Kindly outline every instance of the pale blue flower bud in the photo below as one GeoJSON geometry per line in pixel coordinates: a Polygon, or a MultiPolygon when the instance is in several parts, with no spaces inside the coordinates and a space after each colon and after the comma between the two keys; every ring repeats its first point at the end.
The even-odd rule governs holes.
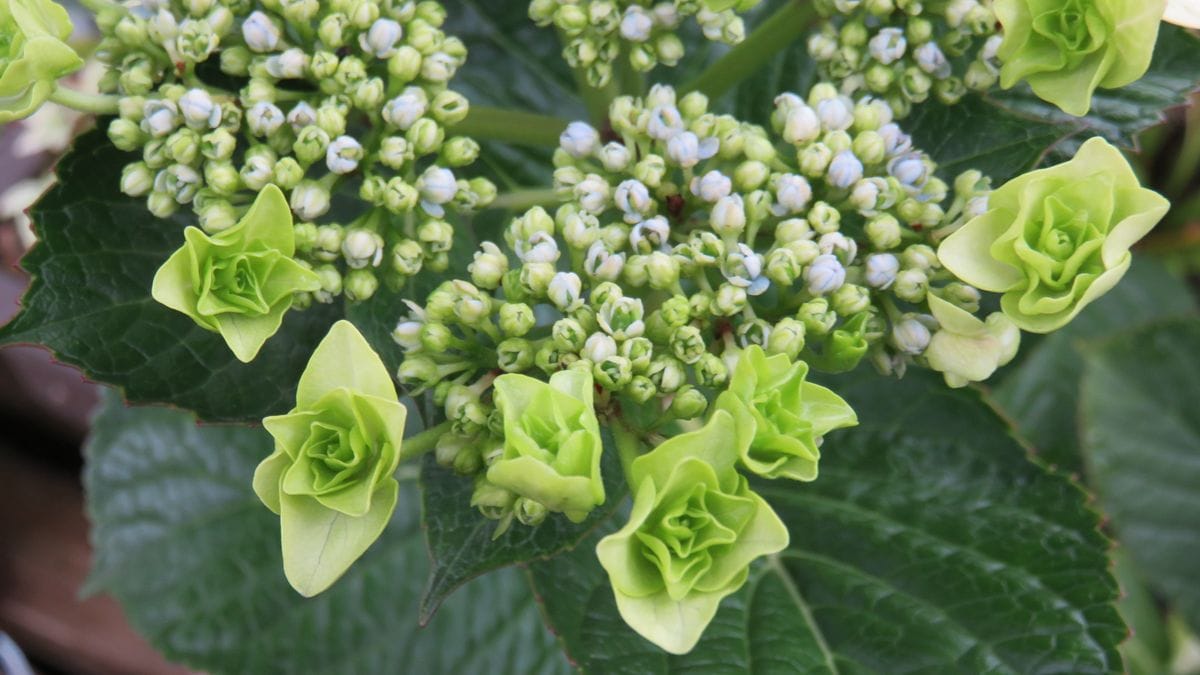
{"type": "Polygon", "coordinates": [[[863,178],[864,168],[862,163],[851,151],[842,151],[835,156],[828,169],[827,177],[831,185],[844,189],[849,188],[863,178]]]}
{"type": "Polygon", "coordinates": [[[800,213],[804,211],[812,197],[811,185],[804,177],[793,174],[783,174],[776,179],[774,185],[776,206],[773,210],[777,216],[800,213]]]}
{"type": "Polygon", "coordinates": [[[373,55],[377,58],[384,59],[391,57],[396,51],[395,46],[403,35],[403,30],[400,24],[392,19],[381,18],[374,21],[368,31],[359,35],[359,43],[362,50],[373,55]]]}
{"type": "Polygon", "coordinates": [[[265,101],[260,101],[246,112],[246,122],[252,134],[261,137],[269,136],[279,129],[285,123],[285,117],[282,111],[272,103],[265,101]]]}
{"type": "Polygon", "coordinates": [[[888,27],[880,30],[869,42],[869,52],[875,60],[885,65],[889,65],[903,57],[907,49],[907,43],[902,28],[888,27]]]}
{"type": "Polygon", "coordinates": [[[625,255],[611,252],[604,241],[595,241],[588,250],[585,260],[584,269],[591,278],[609,281],[613,281],[619,278],[625,265],[625,255]]]}
{"type": "Polygon", "coordinates": [[[289,203],[293,212],[303,220],[315,220],[329,210],[330,202],[329,190],[316,181],[306,180],[297,185],[291,192],[289,203]]]}
{"type": "Polygon", "coordinates": [[[614,205],[622,211],[626,222],[630,224],[638,223],[647,215],[653,212],[655,204],[646,186],[635,179],[630,179],[622,182],[617,186],[613,194],[614,205]]]}
{"type": "Polygon", "coordinates": [[[845,96],[838,96],[819,101],[816,106],[816,112],[821,122],[821,126],[827,131],[843,131],[850,128],[854,121],[853,111],[854,107],[853,102],[845,96]]]}
{"type": "Polygon", "coordinates": [[[808,291],[814,295],[824,295],[834,292],[845,283],[846,272],[842,264],[835,255],[824,254],[817,257],[805,270],[805,279],[808,291]]]}
{"type": "Polygon", "coordinates": [[[264,13],[256,10],[242,23],[242,34],[246,44],[251,50],[258,52],[271,52],[276,48],[281,35],[279,27],[264,13]]]}
{"type": "Polygon", "coordinates": [[[354,172],[363,156],[363,149],[360,143],[352,137],[346,136],[340,136],[332,141],[329,145],[326,154],[326,164],[329,170],[336,174],[345,174],[354,172]]]}
{"type": "Polygon", "coordinates": [[[924,351],[931,341],[931,334],[929,328],[916,315],[908,314],[893,326],[891,336],[892,342],[900,352],[910,355],[919,355],[924,351]]]}
{"type": "Polygon", "coordinates": [[[154,137],[159,138],[167,136],[177,128],[181,120],[176,102],[167,99],[152,99],[145,102],[141,124],[142,130],[154,137]]]}
{"type": "Polygon", "coordinates": [[[588,174],[574,188],[574,194],[579,203],[585,211],[597,215],[601,213],[608,207],[611,187],[602,177],[596,174],[588,174]]]}
{"type": "Polygon", "coordinates": [[[416,122],[424,116],[428,108],[428,97],[422,89],[415,87],[407,87],[401,95],[387,102],[382,109],[382,115],[385,121],[392,126],[405,131],[412,127],[416,122]]]}
{"type": "Polygon", "coordinates": [[[635,5],[626,8],[619,27],[621,37],[632,42],[644,42],[650,39],[654,26],[654,21],[651,15],[642,7],[635,5]]]}
{"type": "Polygon", "coordinates": [[[894,283],[900,270],[900,264],[898,258],[891,254],[873,254],[866,257],[865,280],[869,286],[879,289],[887,289],[894,283]]]}
{"type": "Polygon", "coordinates": [[[599,132],[589,124],[579,121],[570,123],[560,136],[560,146],[574,158],[581,159],[592,155],[596,150],[600,142],[599,132]]]}
{"type": "Polygon", "coordinates": [[[712,170],[701,176],[695,177],[692,182],[691,189],[694,195],[709,203],[715,203],[730,195],[732,191],[732,182],[729,177],[717,170],[712,170]]]}
{"type": "Polygon", "coordinates": [[[747,220],[743,197],[737,193],[720,199],[713,207],[710,216],[710,225],[714,233],[721,237],[735,237],[740,235],[745,228],[747,220]]]}

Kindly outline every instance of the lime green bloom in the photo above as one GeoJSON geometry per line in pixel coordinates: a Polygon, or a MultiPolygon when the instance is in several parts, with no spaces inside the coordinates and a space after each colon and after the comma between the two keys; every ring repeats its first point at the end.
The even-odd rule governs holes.
{"type": "Polygon", "coordinates": [[[938,254],[943,265],[964,282],[985,290],[1002,294],[1002,310],[1021,328],[1035,333],[1048,333],[1068,323],[1086,306],[1115,286],[1131,265],[1130,247],[1147,234],[1169,210],[1169,201],[1142,186],[1120,151],[1098,137],[1085,142],[1073,160],[1051,168],[1030,172],[1011,181],[991,194],[988,211],[970,221],[941,244],[938,254]]]}
{"type": "Polygon", "coordinates": [[[1019,348],[1020,330],[1012,320],[1002,313],[995,313],[983,320],[931,293],[927,298],[931,311],[940,326],[923,354],[931,368],[943,373],[946,383],[955,388],[987,379],[999,368],[1013,359],[1019,348]]]}
{"type": "Polygon", "coordinates": [[[737,444],[742,465],[751,472],[767,478],[788,478],[805,481],[816,480],[820,455],[819,446],[824,435],[833,430],[858,424],[855,412],[841,397],[825,387],[806,381],[809,366],[801,361],[793,362],[785,355],[769,356],[756,344],[743,351],[733,372],[728,389],[717,398],[716,409],[727,411],[736,422],[739,438],[737,444]]]}
{"type": "Polygon", "coordinates": [[[487,477],[490,482],[543,505],[552,511],[565,513],[573,522],[581,522],[594,507],[604,502],[605,494],[600,471],[602,443],[593,404],[594,383],[590,372],[570,370],[555,373],[547,383],[524,375],[506,373],[494,381],[494,400],[502,416],[505,439],[503,454],[488,470],[487,477]]]}
{"type": "Polygon", "coordinates": [[[599,541],[596,554],[610,578],[620,615],[631,628],[666,651],[682,655],[692,649],[715,614],[722,599],[738,590],[747,580],[750,564],[759,557],[782,551],[789,543],[788,529],[763,498],[749,489],[746,479],[736,471],[738,432],[735,422],[728,412],[717,410],[703,429],[670,438],[652,451],[634,460],[630,472],[635,499],[628,523],[620,530],[599,541]]]}
{"type": "Polygon", "coordinates": [[[997,53],[1001,61],[1001,86],[1010,88],[1022,80],[1027,81],[1038,96],[1072,115],[1083,116],[1089,111],[1092,95],[1097,87],[1114,88],[1122,87],[1139,79],[1148,70],[1165,7],[1165,0],[994,0],[994,11],[1003,28],[1003,40],[997,53]]]}
{"type": "Polygon", "coordinates": [[[248,212],[236,225],[211,237],[196,227],[185,228],[185,245],[175,252],[158,271],[153,281],[152,294],[155,300],[192,318],[201,327],[220,333],[237,358],[245,363],[253,360],[265,342],[280,328],[284,314],[291,308],[295,292],[320,290],[320,281],[316,274],[293,259],[295,244],[291,212],[281,190],[269,184],[259,195],[248,212]]]}
{"type": "Polygon", "coordinates": [[[406,408],[399,402],[389,372],[361,334],[347,321],[338,321],[316,349],[299,381],[295,408],[287,414],[265,418],[262,423],[275,440],[275,451],[254,471],[253,488],[265,505],[280,516],[284,572],[292,587],[308,598],[329,588],[383,532],[397,504],[399,485],[393,474],[398,466],[406,419],[406,408]]]}
{"type": "Polygon", "coordinates": [[[49,0],[0,0],[0,124],[27,117],[44,103],[56,89],[56,80],[81,68],[84,62],[65,42],[72,33],[72,25],[65,9],[49,0]]]}

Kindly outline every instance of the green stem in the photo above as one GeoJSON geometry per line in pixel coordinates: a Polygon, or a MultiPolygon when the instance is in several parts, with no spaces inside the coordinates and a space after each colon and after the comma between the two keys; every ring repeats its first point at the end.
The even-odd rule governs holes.
{"type": "Polygon", "coordinates": [[[98,94],[89,94],[59,85],[50,96],[50,100],[61,105],[83,112],[101,115],[110,115],[118,112],[118,97],[98,94]]]}
{"type": "Polygon", "coordinates": [[[521,212],[536,206],[549,206],[558,203],[558,198],[555,190],[551,188],[526,188],[500,194],[487,208],[508,210],[521,212]]]}
{"type": "Polygon", "coordinates": [[[632,464],[642,453],[643,444],[637,433],[633,430],[622,420],[614,419],[611,427],[618,454],[626,481],[632,491],[634,483],[632,475],[632,464]]]}
{"type": "Polygon", "coordinates": [[[557,147],[559,143],[559,136],[569,123],[565,120],[555,117],[531,113],[493,108],[472,106],[466,118],[451,128],[454,133],[473,137],[478,140],[493,140],[522,145],[557,147]]]}
{"type": "Polygon", "coordinates": [[[401,463],[422,456],[436,447],[437,440],[451,429],[451,423],[447,421],[426,430],[404,440],[399,453],[401,463]]]}
{"type": "Polygon", "coordinates": [[[1184,140],[1164,191],[1169,195],[1182,195],[1195,175],[1197,169],[1200,165],[1200,100],[1193,99],[1192,104],[1187,110],[1184,140]]]}
{"type": "Polygon", "coordinates": [[[733,48],[724,56],[683,87],[680,94],[698,90],[711,98],[716,98],[769,63],[776,54],[804,35],[813,23],[820,18],[813,0],[789,0],[786,4],[769,17],[742,42],[733,48]]]}

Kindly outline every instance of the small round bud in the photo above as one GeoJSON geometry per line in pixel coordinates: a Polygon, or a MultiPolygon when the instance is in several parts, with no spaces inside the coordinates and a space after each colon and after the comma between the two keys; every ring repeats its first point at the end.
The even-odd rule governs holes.
{"type": "Polygon", "coordinates": [[[708,400],[702,392],[689,385],[680,389],[673,397],[669,410],[670,414],[679,419],[692,419],[700,416],[707,410],[708,400]]]}

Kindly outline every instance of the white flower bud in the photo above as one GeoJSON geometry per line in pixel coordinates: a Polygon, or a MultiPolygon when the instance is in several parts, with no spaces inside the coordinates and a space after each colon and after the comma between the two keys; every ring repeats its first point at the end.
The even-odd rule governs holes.
{"type": "Polygon", "coordinates": [[[877,289],[887,289],[893,284],[900,269],[899,259],[893,254],[871,254],[866,259],[866,270],[865,277],[868,285],[877,289]]]}
{"type": "Polygon", "coordinates": [[[357,140],[349,136],[339,136],[330,143],[326,152],[326,164],[330,171],[337,174],[345,174],[354,172],[363,156],[363,148],[357,140]]]}
{"type": "Polygon", "coordinates": [[[836,38],[824,33],[817,32],[810,37],[807,44],[808,50],[813,59],[819,62],[823,62],[828,61],[834,58],[838,51],[839,45],[836,38]]]}
{"type": "Polygon", "coordinates": [[[442,205],[451,202],[458,192],[458,184],[453,172],[448,169],[435,166],[431,166],[418,178],[416,186],[422,199],[422,206],[427,212],[436,217],[440,217],[444,212],[442,205]]]}
{"type": "Polygon", "coordinates": [[[854,120],[853,112],[855,104],[847,97],[841,96],[820,100],[815,107],[823,128],[827,131],[843,131],[850,128],[853,124],[854,120]]]}
{"type": "Polygon", "coordinates": [[[255,10],[242,24],[242,32],[245,43],[253,52],[269,52],[274,50],[278,44],[280,37],[280,30],[264,12],[255,10]]]}
{"type": "Polygon", "coordinates": [[[948,78],[951,73],[951,65],[944,54],[935,42],[930,41],[916,48],[914,52],[914,57],[920,69],[940,79],[948,78]]]}
{"type": "Polygon", "coordinates": [[[557,243],[552,234],[545,232],[535,232],[528,240],[517,243],[515,248],[519,258],[526,263],[553,263],[557,261],[560,255],[557,243]]]}
{"type": "Polygon", "coordinates": [[[675,89],[672,86],[663,84],[653,84],[644,99],[645,107],[651,110],[658,107],[673,107],[677,105],[677,97],[675,89]]]}
{"type": "Polygon", "coordinates": [[[423,323],[419,321],[409,320],[404,320],[399,322],[391,334],[394,341],[407,351],[411,351],[420,349],[422,345],[420,336],[423,323]]]}
{"type": "Polygon", "coordinates": [[[588,123],[575,121],[570,123],[560,136],[560,146],[573,157],[579,159],[587,157],[597,150],[600,140],[599,132],[588,123]]]}
{"type": "Polygon", "coordinates": [[[735,194],[721,199],[714,205],[710,217],[710,224],[714,232],[721,237],[734,236],[740,235],[746,225],[747,220],[744,201],[741,195],[735,194]]]}
{"type": "Polygon", "coordinates": [[[779,177],[775,186],[776,204],[777,209],[775,214],[780,216],[799,213],[805,209],[812,197],[812,190],[808,180],[801,176],[793,174],[785,174],[779,177]]]}
{"type": "Polygon", "coordinates": [[[668,29],[672,29],[678,26],[681,20],[679,10],[672,2],[658,2],[652,9],[656,23],[661,26],[668,29]]]}
{"type": "Polygon", "coordinates": [[[685,126],[680,111],[673,105],[660,105],[652,109],[646,131],[652,138],[662,141],[667,141],[684,130],[685,126]]]}
{"type": "Polygon", "coordinates": [[[827,174],[827,178],[830,184],[838,188],[847,189],[862,179],[864,170],[863,163],[849,150],[838,153],[830,164],[827,174]]]}
{"type": "Polygon", "coordinates": [[[900,127],[894,123],[888,123],[880,127],[877,132],[884,139],[887,156],[893,156],[907,152],[912,148],[912,142],[911,137],[901,131],[900,127]]]}
{"type": "Polygon", "coordinates": [[[693,179],[691,187],[692,193],[709,203],[714,203],[730,195],[732,191],[732,180],[720,171],[714,170],[693,179]]]}
{"type": "Polygon", "coordinates": [[[315,124],[317,120],[317,114],[315,109],[308,102],[300,101],[287,113],[286,120],[293,130],[298,133],[305,127],[315,124]]]}
{"type": "Polygon", "coordinates": [[[271,102],[261,101],[253,106],[246,114],[247,125],[252,133],[257,136],[264,137],[269,136],[281,127],[285,121],[285,117],[282,111],[271,102]]]}
{"type": "Polygon", "coordinates": [[[814,295],[825,295],[837,290],[845,283],[846,271],[836,256],[827,254],[817,257],[805,270],[805,279],[808,291],[814,295]]]}
{"type": "Polygon", "coordinates": [[[153,99],[147,101],[144,105],[141,125],[143,130],[155,137],[164,137],[173,132],[179,126],[180,116],[176,104],[168,99],[153,99]]]}
{"type": "Polygon", "coordinates": [[[907,43],[902,28],[889,27],[881,29],[870,41],[868,46],[871,56],[877,61],[885,65],[890,65],[904,56],[907,48],[907,43]]]}
{"type": "Polygon", "coordinates": [[[367,230],[357,229],[348,233],[343,241],[342,251],[349,267],[356,269],[372,266],[377,266],[382,262],[383,246],[383,239],[377,234],[367,230]]]}
{"type": "Polygon", "coordinates": [[[894,325],[892,331],[892,341],[900,352],[911,355],[918,355],[926,349],[931,340],[931,334],[927,326],[914,316],[907,315],[894,325]]]}
{"type": "Polygon", "coordinates": [[[969,200],[964,211],[965,217],[970,218],[979,216],[987,212],[989,205],[989,195],[981,195],[969,200]]]}
{"type": "Polygon", "coordinates": [[[991,63],[995,63],[998,55],[999,48],[1003,41],[1003,35],[997,34],[988,38],[980,52],[980,58],[986,62],[991,63]]]}
{"type": "Polygon", "coordinates": [[[642,7],[634,5],[626,8],[620,24],[620,33],[622,38],[632,42],[645,42],[650,39],[654,25],[654,18],[642,7]]]}
{"type": "Polygon", "coordinates": [[[615,142],[610,142],[604,146],[598,151],[597,156],[599,160],[606,170],[615,173],[623,171],[629,166],[632,158],[630,151],[623,144],[615,142]]]}
{"type": "Polygon", "coordinates": [[[816,113],[813,109],[802,103],[788,110],[782,134],[785,141],[794,144],[806,143],[816,139],[821,134],[821,122],[816,113]]]}
{"type": "Polygon", "coordinates": [[[667,143],[667,156],[680,167],[687,168],[693,167],[701,161],[713,157],[719,149],[719,140],[711,137],[701,140],[693,132],[681,132],[672,137],[667,143]]]}
{"type": "Polygon", "coordinates": [[[368,31],[359,35],[359,43],[362,50],[378,58],[385,59],[390,57],[397,52],[395,45],[403,35],[403,30],[400,24],[392,19],[381,18],[374,21],[368,31]]]}
{"type": "Polygon", "coordinates": [[[589,360],[595,363],[599,363],[610,357],[617,355],[617,345],[615,340],[610,336],[606,334],[597,332],[588,337],[580,354],[584,358],[589,360]]]}
{"type": "Polygon", "coordinates": [[[328,190],[315,181],[307,180],[301,182],[291,193],[289,202],[292,210],[301,220],[311,221],[316,219],[328,211],[330,204],[330,195],[328,190]]]}
{"type": "Polygon", "coordinates": [[[421,65],[421,75],[424,79],[434,82],[447,82],[453,77],[457,70],[460,61],[450,55],[440,51],[429,55],[424,58],[421,65]]]}
{"type": "Polygon", "coordinates": [[[620,276],[625,264],[625,255],[612,253],[603,241],[595,241],[588,250],[584,267],[587,274],[595,279],[606,281],[614,281],[620,276]]]}
{"type": "Polygon", "coordinates": [[[847,237],[839,231],[824,233],[817,242],[821,253],[827,255],[834,255],[844,264],[848,264],[856,258],[858,250],[857,242],[853,238],[847,237]]]}
{"type": "Polygon", "coordinates": [[[670,226],[666,218],[658,216],[639,223],[632,228],[629,235],[630,244],[634,251],[646,253],[655,249],[666,250],[669,242],[670,226]]]}
{"type": "Polygon", "coordinates": [[[424,116],[428,109],[428,99],[426,93],[418,87],[408,87],[400,95],[386,103],[382,110],[382,116],[387,123],[401,130],[407,130],[420,119],[424,116]]]}
{"type": "Polygon", "coordinates": [[[880,185],[875,180],[865,179],[856,183],[849,198],[851,205],[860,212],[865,213],[870,213],[875,211],[878,206],[880,194],[880,185]]]}
{"type": "Polygon", "coordinates": [[[561,311],[565,313],[573,312],[584,304],[581,298],[582,286],[582,281],[578,275],[572,272],[558,272],[553,276],[547,291],[547,295],[551,302],[561,311]]]}
{"type": "Polygon", "coordinates": [[[280,54],[268,57],[266,64],[267,72],[273,77],[280,79],[298,79],[304,77],[311,58],[301,49],[293,47],[286,50],[280,54]]]}
{"type": "Polygon", "coordinates": [[[585,211],[598,215],[608,207],[611,187],[602,177],[596,174],[589,174],[575,186],[574,193],[580,204],[585,211]]]}
{"type": "Polygon", "coordinates": [[[634,179],[630,179],[622,182],[618,185],[613,194],[614,205],[624,213],[624,218],[627,223],[634,224],[639,222],[654,209],[655,204],[648,190],[644,184],[634,179]]]}
{"type": "Polygon", "coordinates": [[[928,168],[920,155],[914,153],[897,157],[890,162],[888,166],[889,173],[902,183],[911,186],[919,186],[924,183],[928,175],[928,168]]]}
{"type": "Polygon", "coordinates": [[[183,119],[188,126],[199,129],[208,128],[216,128],[220,123],[222,115],[221,107],[215,103],[207,92],[201,89],[190,89],[179,98],[178,107],[183,119]]]}

